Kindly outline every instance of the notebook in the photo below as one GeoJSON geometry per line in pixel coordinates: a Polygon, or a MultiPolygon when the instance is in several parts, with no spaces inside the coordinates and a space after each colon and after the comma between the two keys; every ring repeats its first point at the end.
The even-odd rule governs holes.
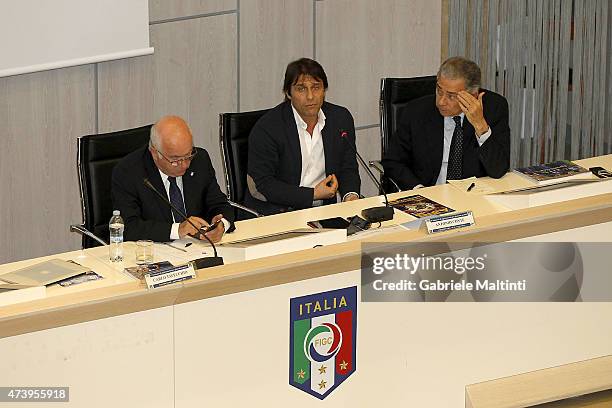
{"type": "Polygon", "coordinates": [[[36,286],[45,286],[67,278],[69,278],[89,271],[89,269],[75,263],[58,259],[53,259],[36,264],[5,274],[0,275],[0,280],[21,285],[36,286]]]}

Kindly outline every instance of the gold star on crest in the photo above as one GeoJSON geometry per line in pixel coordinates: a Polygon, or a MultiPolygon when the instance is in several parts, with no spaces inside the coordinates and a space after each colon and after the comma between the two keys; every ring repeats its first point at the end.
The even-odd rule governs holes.
{"type": "Polygon", "coordinates": [[[326,387],[326,383],[323,379],[318,385],[319,385],[320,389],[324,389],[326,387]]]}
{"type": "Polygon", "coordinates": [[[300,371],[296,373],[299,380],[300,379],[304,379],[305,377],[305,371],[302,369],[300,369],[300,371]]]}
{"type": "Polygon", "coordinates": [[[318,369],[320,374],[326,373],[326,369],[327,367],[323,365],[318,369]]]}
{"type": "Polygon", "coordinates": [[[347,370],[348,363],[347,362],[343,360],[341,364],[340,362],[340,369],[343,370],[347,370]]]}

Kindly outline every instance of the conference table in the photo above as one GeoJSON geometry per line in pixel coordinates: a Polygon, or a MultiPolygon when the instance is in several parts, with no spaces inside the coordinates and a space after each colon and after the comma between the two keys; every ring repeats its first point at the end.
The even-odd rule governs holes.
{"type": "MultiPolygon", "coordinates": [[[[612,189],[594,194],[569,194],[548,204],[513,209],[483,194],[474,194],[449,184],[389,194],[389,200],[418,194],[459,211],[472,211],[475,225],[428,235],[424,226],[407,229],[401,226],[415,219],[396,209],[394,219],[348,238],[345,242],[249,260],[198,270],[194,279],[150,290],[123,270],[135,263],[134,242],[125,243],[125,262],[109,263],[107,247],[96,247],[0,265],[0,274],[53,258],[73,260],[101,275],[103,279],[69,287],[49,286],[44,298],[0,306],[0,387],[70,387],[70,407],[147,406],[151,407],[254,406],[392,406],[463,407],[466,385],[612,354],[612,302],[361,302],[361,267],[363,246],[371,243],[502,242],[612,242],[612,189]],[[357,297],[354,373],[323,398],[290,385],[290,301],[296,298],[355,286],[357,297]]],[[[305,228],[310,220],[360,214],[362,209],[385,203],[382,195],[349,202],[236,222],[236,231],[223,237],[221,246],[253,237],[305,228]]],[[[156,242],[155,261],[168,260],[176,264],[211,252],[210,246],[195,244],[190,253],[156,242]]],[[[530,186],[530,181],[510,172],[500,179],[482,179],[499,191],[530,186]]],[[[597,166],[612,169],[612,155],[575,161],[585,167],[597,166]]],[[[35,406],[57,406],[57,403],[38,402],[35,406]]]]}

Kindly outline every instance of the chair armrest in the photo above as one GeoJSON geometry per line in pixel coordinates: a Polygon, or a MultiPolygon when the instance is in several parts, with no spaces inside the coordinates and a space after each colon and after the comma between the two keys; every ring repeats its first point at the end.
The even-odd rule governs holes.
{"type": "Polygon", "coordinates": [[[84,225],[80,224],[73,224],[71,225],[70,226],[70,232],[76,232],[82,235],[85,235],[101,244],[102,245],[108,245],[108,243],[103,240],[95,235],[84,227],[84,225]]]}
{"type": "Polygon", "coordinates": [[[378,171],[381,176],[384,175],[384,170],[382,166],[382,164],[380,160],[370,160],[368,164],[369,164],[370,167],[378,171]]]}
{"type": "Polygon", "coordinates": [[[387,180],[393,185],[397,192],[402,191],[399,186],[393,179],[389,177],[384,175],[384,169],[380,160],[372,160],[368,163],[371,168],[372,168],[378,171],[381,177],[381,184],[383,180],[387,180]]]}

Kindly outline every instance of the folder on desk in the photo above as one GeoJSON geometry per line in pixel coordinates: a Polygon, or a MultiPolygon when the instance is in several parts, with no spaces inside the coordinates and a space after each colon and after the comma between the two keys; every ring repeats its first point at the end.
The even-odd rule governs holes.
{"type": "Polygon", "coordinates": [[[59,281],[68,278],[87,272],[89,269],[78,264],[58,259],[52,259],[37,264],[31,265],[21,269],[5,274],[0,275],[0,280],[14,284],[32,286],[45,286],[59,281]]]}

